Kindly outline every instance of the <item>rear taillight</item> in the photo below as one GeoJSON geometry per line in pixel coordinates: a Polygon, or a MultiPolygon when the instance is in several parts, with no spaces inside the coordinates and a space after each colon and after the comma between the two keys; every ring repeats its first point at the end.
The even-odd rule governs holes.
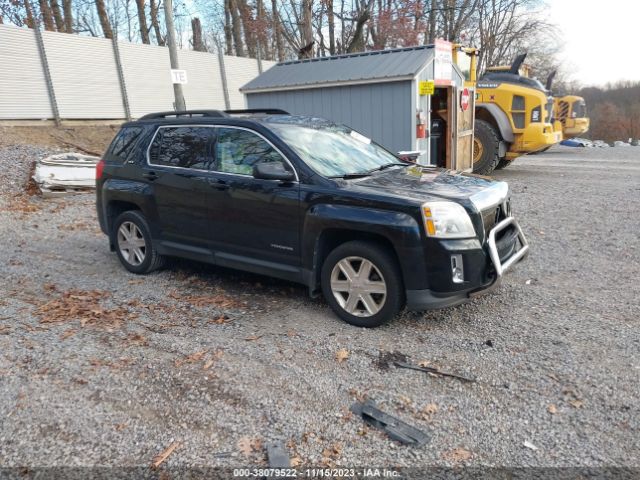
{"type": "Polygon", "coordinates": [[[100,180],[102,178],[103,172],[104,167],[105,163],[103,159],[101,159],[96,165],[96,180],[100,180]]]}

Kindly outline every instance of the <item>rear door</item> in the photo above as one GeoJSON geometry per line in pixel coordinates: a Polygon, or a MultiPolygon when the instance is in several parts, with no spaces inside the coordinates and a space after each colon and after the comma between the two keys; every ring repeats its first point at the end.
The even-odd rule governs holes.
{"type": "Polygon", "coordinates": [[[270,268],[280,268],[284,266],[300,266],[299,230],[300,226],[299,185],[297,181],[289,182],[255,179],[252,175],[254,165],[260,162],[281,162],[286,169],[293,170],[292,165],[275,146],[255,131],[239,127],[217,127],[214,153],[215,159],[212,169],[213,184],[208,199],[209,212],[212,226],[211,237],[217,263],[251,269],[251,264],[257,265],[268,261],[270,268]]]}
{"type": "Polygon", "coordinates": [[[209,168],[213,160],[213,149],[215,130],[209,126],[160,126],[156,132],[147,154],[147,161],[144,166],[143,176],[151,189],[157,217],[154,222],[159,226],[159,236],[164,247],[178,249],[187,256],[189,251],[199,255],[210,254],[207,218],[208,212],[206,199],[209,189],[207,178],[209,168]]]}

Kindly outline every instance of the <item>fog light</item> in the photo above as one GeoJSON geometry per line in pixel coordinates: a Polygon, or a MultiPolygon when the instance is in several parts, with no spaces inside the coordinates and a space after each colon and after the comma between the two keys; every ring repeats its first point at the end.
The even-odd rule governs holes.
{"type": "Polygon", "coordinates": [[[460,254],[451,255],[451,265],[452,279],[453,283],[464,283],[464,271],[462,255],[460,254]]]}

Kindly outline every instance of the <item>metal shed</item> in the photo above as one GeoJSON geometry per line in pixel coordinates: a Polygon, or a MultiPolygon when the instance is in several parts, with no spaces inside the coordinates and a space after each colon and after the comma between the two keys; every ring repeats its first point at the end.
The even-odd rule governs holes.
{"type": "Polygon", "coordinates": [[[452,60],[451,43],[441,41],[431,45],[284,62],[273,66],[240,89],[246,96],[248,108],[279,108],[294,114],[319,116],[348,125],[394,152],[419,152],[418,162],[422,164],[435,164],[461,170],[470,170],[472,165],[473,123],[473,95],[471,87],[466,88],[464,75],[452,60]]]}

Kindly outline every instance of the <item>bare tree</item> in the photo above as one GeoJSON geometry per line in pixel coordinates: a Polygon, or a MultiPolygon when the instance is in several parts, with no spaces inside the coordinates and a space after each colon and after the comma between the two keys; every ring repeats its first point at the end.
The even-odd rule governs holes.
{"type": "Polygon", "coordinates": [[[138,20],[140,28],[140,35],[142,43],[146,44],[150,44],[149,30],[147,26],[146,16],[145,9],[145,0],[136,0],[137,11],[138,15],[138,20]]]}
{"type": "Polygon", "coordinates": [[[48,0],[38,0],[40,8],[40,12],[44,26],[45,30],[50,31],[55,31],[54,21],[48,0]]]}
{"type": "Polygon", "coordinates": [[[70,34],[74,33],[73,19],[73,15],[72,0],[63,0],[64,24],[65,22],[65,32],[70,34]]]}
{"type": "Polygon", "coordinates": [[[191,21],[192,31],[192,43],[194,51],[203,51],[201,52],[207,51],[206,47],[203,40],[202,27],[200,19],[198,17],[194,17],[191,21]]]}
{"type": "Polygon", "coordinates": [[[104,0],[95,0],[96,7],[98,15],[103,32],[105,38],[112,39],[113,37],[113,33],[110,22],[105,5],[104,0]]]}
{"type": "Polygon", "coordinates": [[[150,0],[150,18],[151,24],[154,30],[156,41],[159,46],[165,46],[165,38],[162,34],[160,24],[158,19],[159,15],[158,12],[159,6],[156,0],[150,0]]]}

